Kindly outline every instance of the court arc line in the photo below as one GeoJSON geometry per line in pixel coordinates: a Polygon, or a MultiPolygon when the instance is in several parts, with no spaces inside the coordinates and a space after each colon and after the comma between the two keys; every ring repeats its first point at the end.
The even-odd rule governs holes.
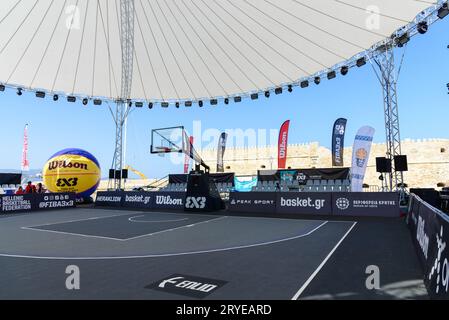
{"type": "Polygon", "coordinates": [[[301,295],[306,289],[331,257],[341,244],[351,232],[353,229],[357,224],[357,222],[354,222],[347,232],[346,232],[340,240],[329,253],[326,257],[312,274],[291,299],[292,300],[298,300],[301,295]]]}
{"type": "Polygon", "coordinates": [[[177,253],[167,254],[145,255],[123,256],[115,256],[93,257],[48,257],[42,256],[22,255],[6,254],[0,253],[0,257],[2,257],[32,259],[40,260],[79,261],[109,260],[129,260],[133,259],[156,258],[182,256],[201,254],[221,252],[231,251],[251,248],[271,245],[290,241],[298,239],[307,237],[314,233],[321,228],[329,223],[329,221],[325,221],[307,233],[287,238],[276,240],[253,244],[249,245],[237,246],[225,248],[203,250],[188,252],[177,253]]]}
{"type": "Polygon", "coordinates": [[[162,223],[173,222],[177,222],[189,220],[189,218],[184,218],[173,220],[166,220],[154,221],[156,220],[150,221],[142,221],[134,220],[134,219],[142,217],[145,217],[145,215],[142,215],[138,216],[134,216],[129,218],[128,221],[136,223],[162,223]]]}

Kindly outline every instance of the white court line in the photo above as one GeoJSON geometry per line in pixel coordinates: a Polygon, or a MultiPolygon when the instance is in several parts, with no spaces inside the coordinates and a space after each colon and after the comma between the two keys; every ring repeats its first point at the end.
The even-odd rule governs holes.
{"type": "Polygon", "coordinates": [[[298,299],[312,281],[320,271],[333,254],[349,234],[358,222],[354,222],[350,228],[335,246],[327,256],[317,268],[303,285],[298,291],[292,298],[291,300],[298,300],[298,299]]]}
{"type": "Polygon", "coordinates": [[[151,221],[142,221],[134,220],[134,219],[142,217],[144,217],[147,215],[142,215],[138,216],[134,216],[129,218],[128,221],[138,223],[160,223],[173,222],[177,222],[189,220],[189,218],[183,218],[175,220],[169,220],[151,221]]]}
{"type": "Polygon", "coordinates": [[[167,229],[152,233],[148,234],[141,235],[134,237],[121,239],[121,238],[106,237],[104,236],[89,235],[77,233],[68,232],[52,230],[44,229],[38,229],[39,226],[33,227],[21,227],[21,229],[26,230],[30,230],[35,231],[52,233],[68,235],[76,236],[86,238],[96,238],[116,241],[123,242],[137,239],[151,236],[167,232],[169,232],[183,228],[187,228],[217,220],[223,219],[228,217],[218,217],[220,218],[211,219],[194,224],[188,225],[184,225],[179,227],[167,229]]]}
{"type": "Polygon", "coordinates": [[[111,240],[118,241],[125,241],[127,240],[116,238],[107,237],[101,236],[90,235],[74,233],[60,231],[41,229],[29,227],[21,227],[21,229],[26,230],[38,231],[40,232],[53,233],[60,234],[69,235],[87,238],[95,238],[111,240]]]}
{"type": "Polygon", "coordinates": [[[92,260],[111,260],[130,259],[153,258],[165,257],[182,256],[200,254],[231,251],[250,248],[270,245],[294,240],[310,236],[312,234],[318,230],[325,225],[329,223],[329,221],[326,221],[321,224],[310,231],[304,234],[278,240],[271,241],[247,245],[238,246],[225,248],[196,251],[177,253],[164,254],[160,254],[133,256],[117,256],[95,257],[46,257],[40,256],[24,255],[4,254],[0,253],[0,256],[4,257],[17,258],[37,259],[48,260],[69,260],[73,261],[92,260]]]}
{"type": "Polygon", "coordinates": [[[128,216],[132,214],[127,213],[129,214],[122,214],[106,216],[94,217],[81,219],[73,220],[69,220],[52,223],[35,225],[31,226],[22,227],[22,229],[26,228],[27,229],[32,228],[36,228],[46,226],[56,225],[61,224],[79,222],[93,220],[105,219],[108,218],[117,217],[128,216]]]}
{"type": "Polygon", "coordinates": [[[229,217],[225,216],[223,217],[221,217],[204,221],[194,224],[189,225],[185,225],[178,227],[164,230],[156,232],[149,234],[142,235],[130,238],[127,238],[125,241],[133,240],[146,237],[164,233],[169,232],[180,229],[185,228],[193,227],[199,225],[215,221],[221,220],[229,217]]]}

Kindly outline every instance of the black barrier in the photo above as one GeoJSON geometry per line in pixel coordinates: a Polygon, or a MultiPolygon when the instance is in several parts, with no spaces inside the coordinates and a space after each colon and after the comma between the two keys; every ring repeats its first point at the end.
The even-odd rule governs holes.
{"type": "Polygon", "coordinates": [[[379,217],[400,217],[399,196],[397,193],[388,193],[350,192],[348,193],[333,193],[332,210],[333,215],[344,216],[357,216],[364,217],[362,216],[379,217]]]}
{"type": "Polygon", "coordinates": [[[448,245],[449,235],[449,218],[444,213],[425,202],[417,196],[413,195],[410,200],[409,209],[407,220],[421,265],[422,265],[424,273],[424,282],[431,297],[435,299],[449,299],[449,250],[448,245]]]}
{"type": "Polygon", "coordinates": [[[229,210],[233,212],[254,213],[276,213],[276,193],[253,192],[243,193],[236,192],[230,193],[229,204],[229,210]]]}
{"type": "Polygon", "coordinates": [[[185,192],[115,192],[111,192],[98,192],[95,203],[96,206],[113,207],[117,208],[121,207],[126,208],[155,209],[178,210],[184,210],[185,192]]]}
{"type": "Polygon", "coordinates": [[[301,215],[327,215],[350,216],[392,217],[400,217],[399,201],[399,197],[397,193],[316,193],[294,192],[281,192],[277,193],[251,192],[247,193],[231,192],[229,209],[234,212],[251,213],[271,213],[301,215]]]}
{"type": "Polygon", "coordinates": [[[109,191],[105,192],[97,192],[95,203],[96,206],[115,207],[121,207],[122,205],[122,198],[123,198],[125,194],[124,192],[112,191],[109,191]]]}
{"type": "Polygon", "coordinates": [[[6,195],[0,196],[0,213],[6,214],[11,213],[27,212],[40,210],[44,210],[68,208],[72,208],[76,206],[76,201],[75,194],[69,193],[61,193],[53,194],[49,193],[47,194],[35,194],[13,195],[6,195]]]}
{"type": "Polygon", "coordinates": [[[332,193],[314,193],[292,192],[289,193],[278,193],[277,196],[276,208],[276,212],[282,214],[314,215],[332,215],[332,193]]]}

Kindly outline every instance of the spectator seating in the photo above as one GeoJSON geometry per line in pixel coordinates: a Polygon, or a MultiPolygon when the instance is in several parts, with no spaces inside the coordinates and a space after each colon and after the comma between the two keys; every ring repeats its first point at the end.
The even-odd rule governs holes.
{"type": "MultiPolygon", "coordinates": [[[[187,189],[187,184],[185,183],[172,183],[160,189],[159,191],[170,192],[185,192],[187,189]]],[[[217,189],[220,193],[226,193],[230,192],[233,187],[232,183],[216,183],[217,189]]]]}
{"type": "MultiPolygon", "coordinates": [[[[298,181],[289,182],[285,181],[279,181],[280,191],[285,192],[350,192],[350,180],[308,180],[305,185],[300,185],[298,181]]],[[[258,185],[252,188],[252,191],[257,192],[276,192],[276,181],[263,181],[258,183],[258,185]]]]}

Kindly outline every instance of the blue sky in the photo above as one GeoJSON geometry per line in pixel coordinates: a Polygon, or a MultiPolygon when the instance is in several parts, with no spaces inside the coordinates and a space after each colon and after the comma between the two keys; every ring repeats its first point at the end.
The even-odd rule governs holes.
{"type": "MultiPolygon", "coordinates": [[[[289,143],[302,143],[316,141],[330,148],[332,123],[339,117],[348,118],[347,145],[351,144],[357,129],[364,125],[370,125],[376,129],[375,142],[385,142],[384,120],[381,88],[369,63],[364,68],[351,70],[346,77],[339,76],[331,81],[324,81],[318,86],[312,85],[306,89],[295,88],[294,92],[276,96],[272,94],[269,99],[262,97],[255,101],[245,100],[241,103],[211,107],[207,102],[204,107],[162,109],[158,107],[151,110],[145,108],[136,110],[129,116],[127,154],[127,163],[151,177],[162,177],[169,173],[179,173],[183,171],[182,165],[174,165],[163,158],[149,154],[150,129],[183,125],[191,132],[194,121],[201,121],[202,129],[278,129],[285,120],[291,119],[289,143]]],[[[31,93],[25,93],[20,97],[12,90],[0,94],[0,113],[2,137],[0,163],[1,169],[20,169],[23,130],[24,124],[29,123],[29,157],[32,169],[40,169],[51,155],[64,148],[73,147],[85,149],[97,157],[105,175],[111,165],[114,148],[114,124],[107,106],[83,106],[81,102],[69,103],[62,99],[55,103],[52,98],[38,99],[31,93]]],[[[433,25],[425,36],[415,36],[408,45],[398,86],[401,132],[402,138],[449,138],[448,122],[449,116],[449,97],[445,84],[449,82],[449,40],[448,36],[449,18],[433,25]]],[[[396,51],[399,62],[403,51],[396,51]]]]}

